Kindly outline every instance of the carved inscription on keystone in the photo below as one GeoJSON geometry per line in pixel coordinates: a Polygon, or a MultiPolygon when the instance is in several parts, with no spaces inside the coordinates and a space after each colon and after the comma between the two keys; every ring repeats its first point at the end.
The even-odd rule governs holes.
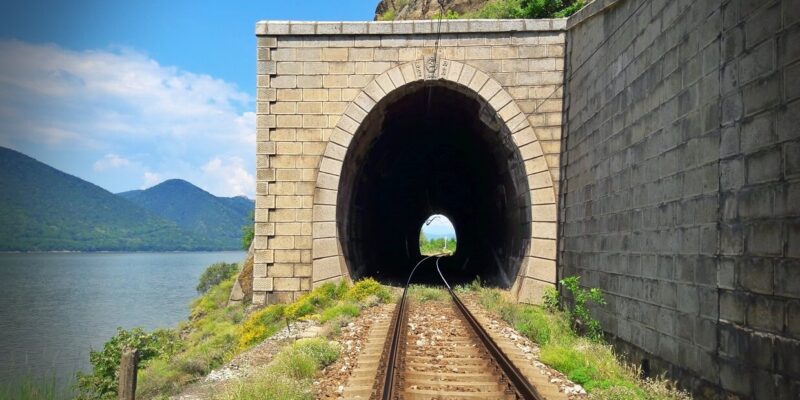
{"type": "Polygon", "coordinates": [[[444,78],[447,74],[448,69],[450,64],[449,60],[442,59],[438,59],[434,56],[428,56],[420,60],[414,62],[414,71],[417,79],[423,79],[428,80],[444,78]]]}

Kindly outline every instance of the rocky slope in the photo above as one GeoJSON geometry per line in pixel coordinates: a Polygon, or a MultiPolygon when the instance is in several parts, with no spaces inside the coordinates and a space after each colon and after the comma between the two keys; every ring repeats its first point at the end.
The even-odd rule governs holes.
{"type": "MultiPolygon", "coordinates": [[[[375,19],[379,20],[382,16],[393,15],[395,20],[407,20],[430,19],[439,15],[441,9],[438,0],[381,0],[376,9],[375,14],[375,19]]],[[[442,0],[446,12],[453,11],[459,14],[463,14],[476,11],[484,6],[490,0],[442,0]]]]}

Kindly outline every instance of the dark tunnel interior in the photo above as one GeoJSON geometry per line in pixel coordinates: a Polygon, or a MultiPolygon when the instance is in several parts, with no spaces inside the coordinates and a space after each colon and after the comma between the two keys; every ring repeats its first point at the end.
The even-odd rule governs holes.
{"type": "MultiPolygon", "coordinates": [[[[421,259],[418,243],[420,227],[431,214],[444,214],[454,224],[458,241],[457,253],[440,261],[442,272],[451,284],[470,282],[477,277],[490,286],[508,287],[513,283],[529,245],[530,231],[530,196],[521,158],[505,125],[494,110],[475,94],[454,84],[437,81],[426,81],[407,85],[391,93],[373,108],[360,127],[346,155],[338,193],[337,226],[345,258],[352,278],[372,277],[384,283],[404,283],[415,263],[421,259]]],[[[413,282],[432,284],[442,283],[431,260],[419,267],[413,282]]]]}

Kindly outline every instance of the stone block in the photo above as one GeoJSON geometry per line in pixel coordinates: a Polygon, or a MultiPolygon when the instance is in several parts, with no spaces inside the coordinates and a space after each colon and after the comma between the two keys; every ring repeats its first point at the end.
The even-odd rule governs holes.
{"type": "Polygon", "coordinates": [[[339,257],[333,256],[334,257],[318,258],[313,259],[313,268],[312,278],[314,282],[316,282],[341,275],[340,262],[339,257]]]}
{"type": "Polygon", "coordinates": [[[285,277],[287,278],[273,278],[274,282],[273,286],[275,291],[296,291],[300,290],[300,283],[301,279],[297,278],[291,278],[285,277]]]}
{"type": "Polygon", "coordinates": [[[747,229],[746,245],[747,253],[755,255],[781,255],[783,248],[783,243],[781,234],[782,228],[782,224],[771,221],[764,221],[751,224],[747,229]]]}
{"type": "Polygon", "coordinates": [[[549,288],[555,288],[555,285],[530,278],[520,278],[523,279],[518,294],[518,301],[523,303],[534,304],[541,304],[545,290],[549,288]]]}
{"type": "Polygon", "coordinates": [[[748,325],[753,328],[764,331],[776,332],[780,332],[783,328],[784,308],[785,306],[783,301],[777,299],[773,299],[761,296],[754,296],[751,300],[747,307],[746,315],[748,325]]]}
{"type": "Polygon", "coordinates": [[[774,148],[751,155],[746,158],[747,178],[747,183],[751,184],[772,181],[780,179],[782,159],[780,148],[774,148]]]}
{"type": "MultiPolygon", "coordinates": [[[[275,264],[268,267],[268,275],[272,278],[280,278],[293,277],[294,273],[294,269],[292,264],[280,263],[275,264]]],[[[286,290],[284,289],[280,289],[276,288],[275,290],[286,290]]]]}
{"type": "Polygon", "coordinates": [[[273,291],[273,278],[253,278],[253,288],[254,292],[273,291]]]}
{"type": "Polygon", "coordinates": [[[335,238],[325,238],[321,239],[313,239],[313,246],[312,255],[314,259],[323,258],[338,255],[338,247],[337,242],[335,238]]]}
{"type": "Polygon", "coordinates": [[[259,263],[261,264],[254,264],[253,269],[253,274],[254,278],[263,278],[267,277],[267,264],[263,263],[259,263]]]}
{"type": "Polygon", "coordinates": [[[534,257],[528,257],[525,268],[525,276],[536,279],[540,281],[549,282],[555,284],[556,280],[556,264],[554,260],[552,260],[534,257]]]}

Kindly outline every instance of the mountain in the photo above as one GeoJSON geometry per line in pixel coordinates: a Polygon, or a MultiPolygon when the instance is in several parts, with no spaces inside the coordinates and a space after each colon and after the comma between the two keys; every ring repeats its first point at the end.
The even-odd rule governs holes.
{"type": "Polygon", "coordinates": [[[250,223],[250,215],[254,208],[253,201],[245,197],[217,197],[201,189],[186,181],[178,179],[171,179],[145,190],[137,190],[120,193],[117,195],[163,218],[174,222],[181,228],[191,232],[200,237],[213,243],[217,243],[225,248],[236,248],[240,247],[242,226],[250,223]]]}
{"type": "Polygon", "coordinates": [[[176,223],[160,217],[95,185],[60,171],[23,154],[0,146],[0,247],[0,251],[46,251],[63,250],[67,251],[132,250],[188,250],[213,249],[213,244],[183,230],[176,223]]]}
{"type": "Polygon", "coordinates": [[[169,181],[148,190],[129,192],[124,196],[119,196],[93,184],[58,170],[14,150],[0,147],[0,240],[0,251],[179,251],[240,249],[241,227],[254,206],[251,200],[244,198],[217,198],[184,181],[175,182],[169,181]],[[136,202],[144,202],[153,207],[163,207],[156,213],[136,202]],[[177,200],[169,201],[162,192],[175,194],[177,200]],[[136,200],[126,200],[127,195],[136,200]]]}

